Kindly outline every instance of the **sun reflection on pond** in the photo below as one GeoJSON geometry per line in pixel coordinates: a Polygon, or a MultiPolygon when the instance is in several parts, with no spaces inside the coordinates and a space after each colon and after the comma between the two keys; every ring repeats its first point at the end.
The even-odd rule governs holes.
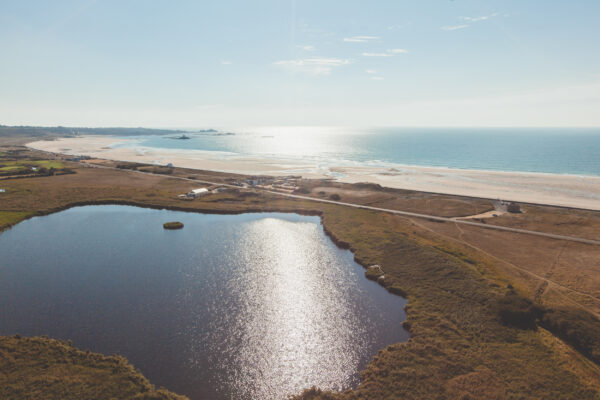
{"type": "Polygon", "coordinates": [[[281,398],[302,388],[316,385],[322,388],[338,390],[348,387],[355,382],[358,365],[363,357],[364,348],[359,341],[368,339],[368,321],[360,320],[345,292],[357,289],[353,281],[359,278],[339,269],[339,264],[319,235],[319,226],[312,223],[296,223],[274,218],[266,218],[248,224],[234,252],[240,257],[240,266],[227,276],[226,294],[231,297],[238,317],[234,320],[225,317],[213,332],[220,332],[221,338],[213,337],[206,343],[221,349],[226,348],[228,354],[220,368],[227,371],[228,386],[234,391],[236,398],[281,398]]]}
{"type": "Polygon", "coordinates": [[[0,236],[0,302],[3,318],[0,334],[42,335],[72,340],[76,346],[108,354],[122,353],[154,383],[196,399],[281,399],[314,385],[326,389],[341,390],[357,385],[359,372],[381,347],[408,338],[402,327],[404,301],[363,277],[364,270],[354,262],[351,252],[336,247],[325,235],[318,218],[284,214],[206,215],[115,206],[95,206],[78,208],[23,222],[0,236]],[[161,224],[167,220],[183,221],[185,228],[179,231],[164,231],[161,224]],[[32,239],[34,244],[24,254],[17,244],[32,239]],[[40,240],[50,229],[55,233],[53,242],[40,240]]]}

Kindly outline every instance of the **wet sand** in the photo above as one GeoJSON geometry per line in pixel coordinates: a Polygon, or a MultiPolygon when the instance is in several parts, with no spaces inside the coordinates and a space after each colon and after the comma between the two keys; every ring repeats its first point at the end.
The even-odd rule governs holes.
{"type": "Polygon", "coordinates": [[[39,141],[27,144],[32,148],[50,152],[74,155],[85,155],[96,158],[164,165],[170,163],[178,167],[246,174],[283,175],[301,175],[307,178],[332,178],[346,183],[367,182],[375,183],[388,187],[431,192],[579,208],[600,210],[600,177],[559,174],[489,171],[453,169],[434,167],[392,165],[384,167],[360,166],[322,166],[300,160],[265,158],[256,158],[227,153],[195,150],[161,149],[138,147],[125,147],[111,148],[116,143],[122,143],[128,140],[107,136],[84,136],[75,138],[63,138],[53,141],[39,141]]]}

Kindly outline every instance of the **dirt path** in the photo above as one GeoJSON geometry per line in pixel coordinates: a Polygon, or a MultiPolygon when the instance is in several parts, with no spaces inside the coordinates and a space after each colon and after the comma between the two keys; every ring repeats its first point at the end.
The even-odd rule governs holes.
{"type": "Polygon", "coordinates": [[[600,245],[600,240],[587,239],[549,233],[495,225],[488,225],[488,224],[456,219],[452,218],[435,216],[404,211],[387,209],[376,207],[355,204],[338,201],[314,198],[313,197],[290,194],[286,194],[273,191],[265,190],[269,193],[294,198],[334,204],[357,208],[385,212],[410,217],[422,218],[436,221],[460,223],[461,224],[475,226],[487,229],[492,229],[524,234],[540,236],[560,240],[564,240],[588,244],[595,245],[600,245]]]}
{"type": "MultiPolygon", "coordinates": [[[[339,201],[323,199],[313,197],[280,192],[266,189],[256,188],[250,188],[252,189],[275,195],[292,198],[312,201],[370,210],[395,214],[410,217],[422,218],[436,221],[447,222],[451,222],[480,227],[482,228],[506,231],[510,232],[540,236],[560,240],[564,240],[594,245],[600,245],[600,240],[587,239],[536,231],[522,229],[496,225],[490,225],[483,223],[457,219],[448,217],[442,217],[405,211],[382,208],[339,201]]],[[[222,186],[231,188],[240,189],[239,186],[202,180],[171,176],[160,174],[161,177],[188,181],[216,186],[222,186]]],[[[102,166],[96,164],[92,167],[121,170],[115,167],[102,166]]],[[[158,175],[153,173],[134,170],[127,171],[143,174],[158,175]]],[[[90,167],[91,164],[84,164],[90,167]]]]}
{"type": "Polygon", "coordinates": [[[450,235],[438,232],[412,219],[408,218],[409,221],[422,228],[430,232],[447,238],[453,241],[458,242],[474,249],[511,267],[530,276],[540,280],[542,284],[543,291],[554,289],[556,293],[572,304],[592,314],[598,318],[600,318],[600,313],[593,311],[586,306],[577,302],[560,291],[559,289],[585,297],[592,299],[596,303],[600,304],[600,298],[594,296],[588,293],[583,292],[570,288],[559,283],[530,271],[526,269],[501,258],[462,239],[463,231],[459,229],[459,238],[450,235]]]}

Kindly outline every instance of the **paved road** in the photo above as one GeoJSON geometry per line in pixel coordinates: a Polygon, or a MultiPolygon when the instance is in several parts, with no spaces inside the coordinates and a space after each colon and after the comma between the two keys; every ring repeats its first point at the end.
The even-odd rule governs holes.
{"type": "Polygon", "coordinates": [[[317,201],[327,203],[357,208],[390,213],[410,217],[423,218],[436,221],[449,222],[460,224],[476,226],[488,229],[492,229],[539,236],[561,240],[565,240],[589,244],[596,245],[600,245],[600,240],[595,240],[568,236],[548,233],[508,227],[495,225],[490,225],[471,221],[459,220],[451,218],[428,215],[404,211],[388,209],[382,208],[343,202],[316,198],[305,196],[276,192],[267,190],[266,192],[294,198],[317,201]]]}
{"type": "MultiPolygon", "coordinates": [[[[357,204],[311,197],[257,188],[254,189],[276,195],[286,197],[332,204],[389,213],[408,217],[421,218],[435,221],[446,222],[475,226],[483,228],[544,237],[559,240],[564,240],[594,245],[600,245],[600,240],[595,240],[542,232],[482,223],[464,220],[458,220],[453,218],[436,216],[397,210],[389,209],[357,204]]],[[[158,176],[218,186],[222,186],[239,189],[239,186],[208,181],[165,175],[158,176]]],[[[132,170],[127,171],[153,175],[159,175],[154,173],[132,170]]],[[[123,170],[113,167],[94,165],[96,167],[119,170],[123,170]]]]}

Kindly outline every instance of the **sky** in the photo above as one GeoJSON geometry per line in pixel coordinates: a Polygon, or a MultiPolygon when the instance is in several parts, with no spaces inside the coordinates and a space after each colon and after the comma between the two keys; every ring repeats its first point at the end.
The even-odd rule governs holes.
{"type": "Polygon", "coordinates": [[[600,1],[596,0],[343,0],[221,0],[217,1],[101,0],[0,0],[0,124],[20,125],[187,127],[316,126],[600,126],[600,1]]]}

